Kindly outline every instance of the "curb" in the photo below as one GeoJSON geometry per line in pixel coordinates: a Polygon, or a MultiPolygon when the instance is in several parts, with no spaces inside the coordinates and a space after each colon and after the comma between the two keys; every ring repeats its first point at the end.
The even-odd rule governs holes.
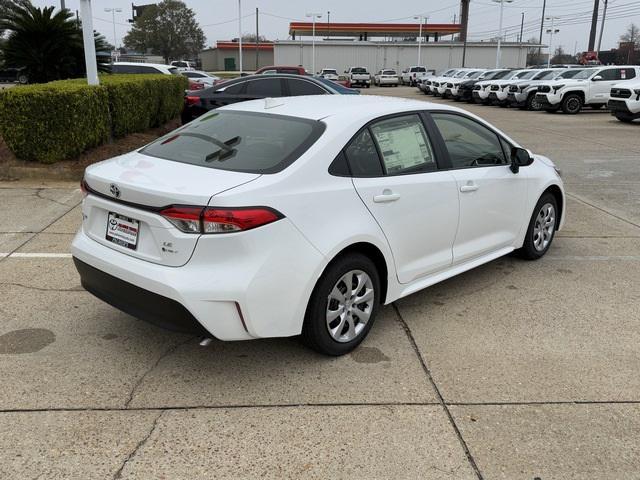
{"type": "Polygon", "coordinates": [[[0,180],[5,181],[26,180],[24,179],[50,181],[69,181],[80,182],[83,176],[84,168],[62,168],[58,166],[50,165],[40,167],[32,166],[25,166],[11,165],[2,167],[0,164],[0,180]]]}

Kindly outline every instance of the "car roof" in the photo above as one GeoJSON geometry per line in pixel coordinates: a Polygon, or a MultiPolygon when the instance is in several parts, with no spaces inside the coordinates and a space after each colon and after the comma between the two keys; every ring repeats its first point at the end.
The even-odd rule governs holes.
{"type": "Polygon", "coordinates": [[[282,97],[275,99],[254,100],[232,104],[221,108],[223,110],[244,111],[275,114],[317,120],[330,117],[350,121],[360,120],[364,123],[374,118],[388,114],[399,113],[406,111],[425,110],[433,109],[461,112],[464,111],[456,107],[417,100],[385,96],[365,95],[315,95],[311,96],[282,97]]]}

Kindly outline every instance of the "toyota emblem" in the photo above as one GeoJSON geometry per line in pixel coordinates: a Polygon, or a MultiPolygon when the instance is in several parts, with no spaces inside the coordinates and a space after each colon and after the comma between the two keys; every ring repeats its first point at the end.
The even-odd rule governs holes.
{"type": "Polygon", "coordinates": [[[111,184],[110,187],[110,192],[115,198],[119,198],[121,194],[121,192],[119,188],[116,184],[111,184]]]}

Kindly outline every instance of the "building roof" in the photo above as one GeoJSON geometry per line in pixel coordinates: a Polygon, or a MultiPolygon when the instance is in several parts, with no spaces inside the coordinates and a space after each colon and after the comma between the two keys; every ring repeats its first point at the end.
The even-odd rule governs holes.
{"type": "MultiPolygon", "coordinates": [[[[420,30],[420,23],[338,23],[316,22],[315,27],[316,36],[333,37],[344,36],[358,37],[366,33],[368,37],[418,37],[420,30]]],[[[422,26],[422,31],[423,35],[431,34],[446,35],[450,35],[460,33],[462,27],[461,24],[438,24],[425,22],[422,26]]],[[[289,34],[293,36],[313,35],[313,22],[291,22],[289,28],[289,34]]]]}
{"type": "MultiPolygon", "coordinates": [[[[238,41],[217,41],[215,48],[226,50],[238,50],[239,46],[238,41]]],[[[267,41],[263,42],[258,42],[258,50],[263,51],[273,51],[273,42],[267,41]]],[[[256,42],[242,42],[242,51],[247,50],[256,51],[256,42]]]]}

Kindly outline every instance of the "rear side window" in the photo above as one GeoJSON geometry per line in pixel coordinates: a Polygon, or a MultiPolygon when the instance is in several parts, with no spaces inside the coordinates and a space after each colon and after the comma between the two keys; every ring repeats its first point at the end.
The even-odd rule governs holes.
{"type": "Polygon", "coordinates": [[[253,80],[246,83],[246,94],[259,97],[279,97],[283,96],[281,82],[280,78],[267,78],[263,79],[253,80]]]}
{"type": "Polygon", "coordinates": [[[321,95],[326,93],[326,91],[318,86],[308,81],[303,80],[299,80],[289,79],[287,81],[289,89],[289,96],[312,95],[321,95]]]}
{"type": "Polygon", "coordinates": [[[377,151],[376,147],[370,134],[368,129],[365,129],[353,139],[345,151],[351,172],[354,177],[375,177],[383,175],[383,171],[377,151]]]}
{"type": "Polygon", "coordinates": [[[223,111],[214,111],[157,140],[141,150],[143,154],[168,160],[217,169],[241,172],[266,174],[279,172],[291,164],[305,152],[324,132],[325,126],[322,122],[288,116],[251,112],[223,111]]]}
{"type": "Polygon", "coordinates": [[[433,113],[432,117],[436,124],[446,145],[452,165],[454,169],[500,165],[508,164],[504,151],[497,134],[474,120],[458,115],[453,114],[433,113]]]}

